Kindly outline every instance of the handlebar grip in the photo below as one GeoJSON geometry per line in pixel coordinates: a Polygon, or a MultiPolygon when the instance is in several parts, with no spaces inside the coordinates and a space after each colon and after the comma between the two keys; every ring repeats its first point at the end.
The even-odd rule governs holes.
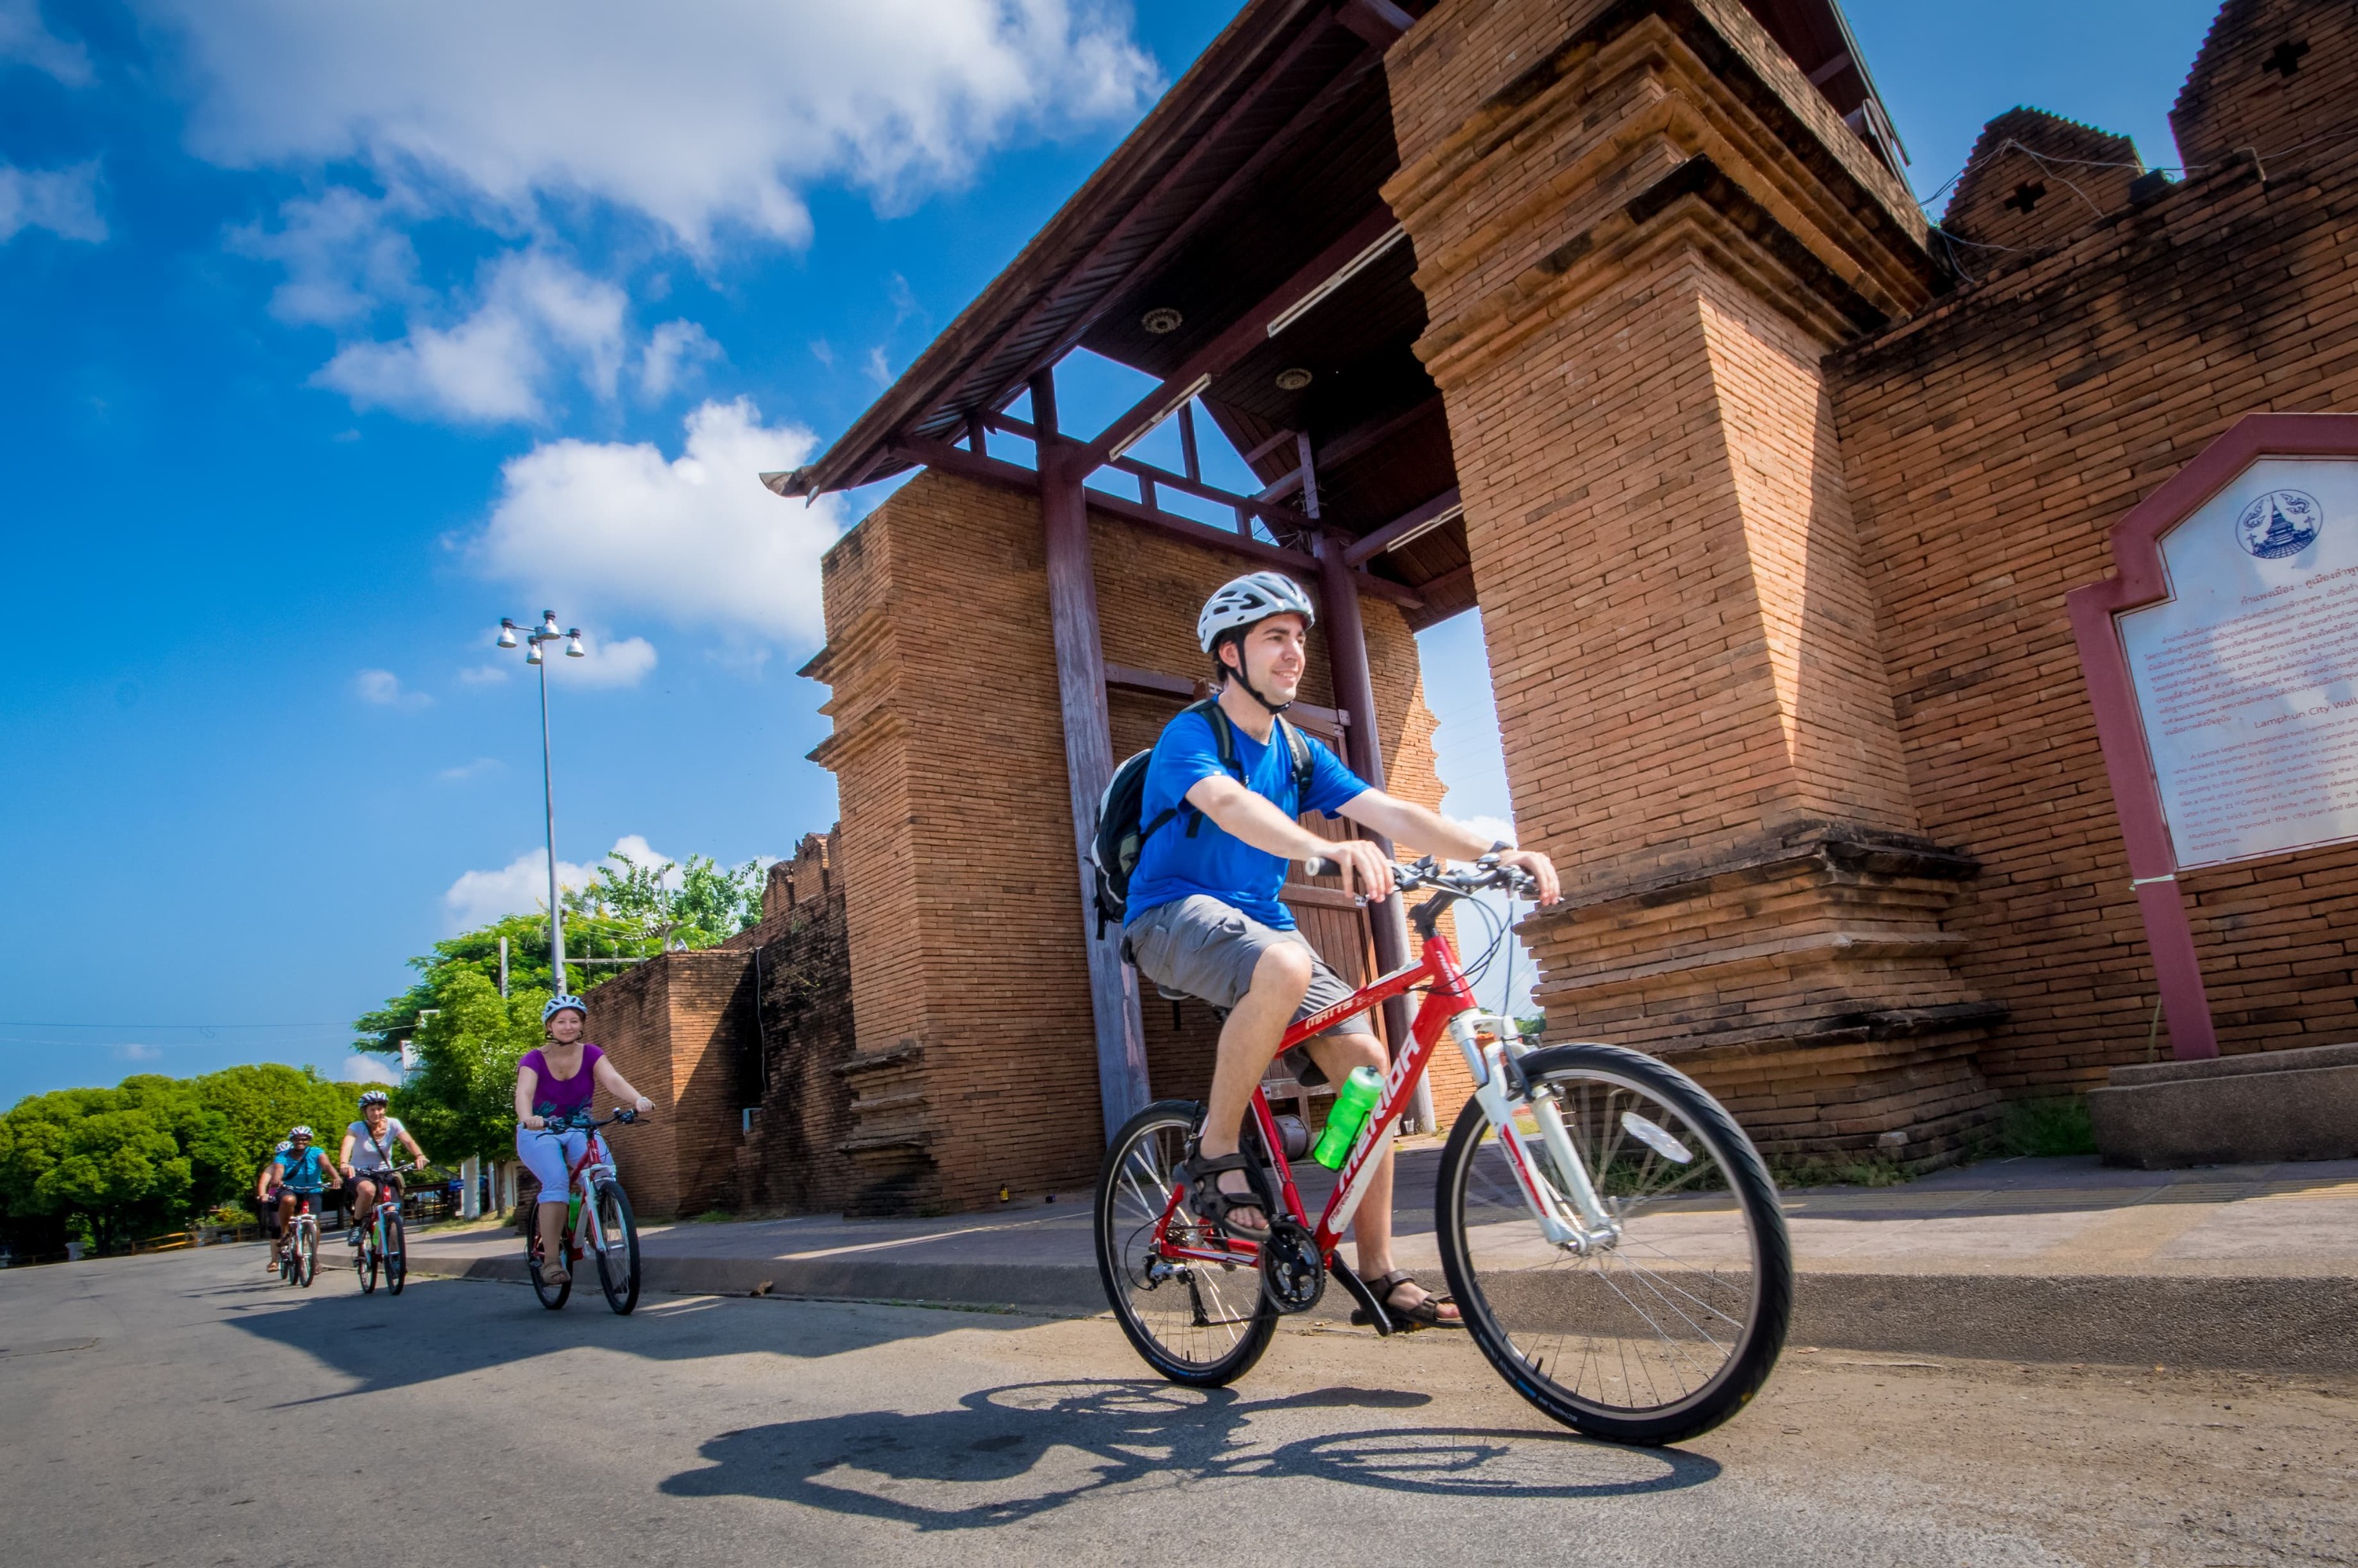
{"type": "Polygon", "coordinates": [[[1339,862],[1324,857],[1313,857],[1303,862],[1304,873],[1311,876],[1335,876],[1340,874],[1342,869],[1339,862]]]}

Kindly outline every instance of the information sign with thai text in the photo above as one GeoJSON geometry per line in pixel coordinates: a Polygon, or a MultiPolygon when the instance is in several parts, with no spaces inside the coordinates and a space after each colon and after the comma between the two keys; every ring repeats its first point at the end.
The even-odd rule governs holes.
{"type": "Polygon", "coordinates": [[[2182,868],[2201,867],[2358,838],[2358,460],[2267,457],[2257,460],[2159,542],[2172,597],[2115,616],[2176,861],[2182,868]]]}

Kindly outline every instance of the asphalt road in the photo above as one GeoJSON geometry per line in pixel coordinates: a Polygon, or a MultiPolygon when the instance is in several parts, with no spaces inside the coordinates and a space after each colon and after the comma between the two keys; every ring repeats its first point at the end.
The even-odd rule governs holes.
{"type": "Polygon", "coordinates": [[[521,1286],[420,1279],[400,1300],[362,1297],[347,1270],[302,1292],[265,1279],[254,1247],[0,1272],[0,1563],[308,1564],[342,1560],[515,1564],[784,1562],[1410,1564],[1517,1559],[1571,1564],[2257,1564],[2358,1562],[2358,1380],[1952,1363],[1796,1350],[1750,1411],[1682,1450],[1629,1450],[1569,1437],[1510,1395],[1462,1337],[1433,1333],[1383,1343],[1348,1329],[1286,1332],[1239,1387],[1206,1395],[1146,1379],[1112,1324],[903,1307],[650,1295],[633,1319],[614,1318],[594,1293],[550,1314],[521,1286]]]}

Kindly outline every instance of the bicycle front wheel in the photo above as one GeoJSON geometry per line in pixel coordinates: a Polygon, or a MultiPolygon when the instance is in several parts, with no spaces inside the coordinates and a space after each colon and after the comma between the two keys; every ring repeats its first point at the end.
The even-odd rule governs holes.
{"type": "MultiPolygon", "coordinates": [[[[1197,1387],[1225,1386],[1249,1370],[1264,1353],[1275,1331],[1277,1314],[1261,1291],[1260,1271],[1249,1263],[1228,1265],[1163,1260],[1156,1252],[1154,1238],[1174,1184],[1171,1172],[1183,1160],[1202,1113],[1200,1105],[1176,1100],[1154,1103],[1137,1114],[1119,1131],[1101,1168],[1095,1205],[1097,1251],[1102,1282],[1120,1327],[1148,1365],[1173,1381],[1197,1387]]],[[[1168,1234],[1195,1242],[1208,1239],[1212,1231],[1182,1200],[1168,1234]]]]}
{"type": "Polygon", "coordinates": [[[361,1246],[352,1249],[354,1265],[363,1294],[373,1294],[378,1280],[378,1258],[369,1238],[363,1237],[361,1246]]]}
{"type": "MultiPolygon", "coordinates": [[[[1579,1432],[1616,1441],[1652,1444],[1677,1442],[1713,1429],[1741,1409],[1762,1387],[1784,1343],[1794,1290],[1790,1248],[1774,1184],[1747,1136],[1693,1079],[1650,1056],[1614,1046],[1584,1044],[1537,1050],[1521,1060],[1535,1096],[1553,1099],[1588,1177],[1619,1227],[1619,1238],[1581,1257],[1546,1238],[1477,1098],[1461,1114],[1444,1152],[1436,1196],[1437,1230],[1445,1272],[1468,1329],[1496,1369],[1536,1408],[1579,1432]]],[[[1568,1191],[1527,1108],[1515,1113],[1541,1180],[1568,1191]]]]}
{"type": "Polygon", "coordinates": [[[384,1254],[383,1264],[390,1295],[398,1296],[406,1287],[406,1243],[402,1220],[397,1214],[386,1216],[384,1225],[384,1254]]]}
{"type": "Polygon", "coordinates": [[[619,1184],[611,1180],[598,1183],[591,1212],[600,1246],[596,1250],[600,1283],[611,1310],[618,1314],[626,1315],[633,1310],[639,1296],[641,1281],[639,1243],[634,1217],[628,1199],[619,1184]]]}
{"type": "Polygon", "coordinates": [[[318,1263],[317,1249],[317,1229],[311,1227],[304,1227],[299,1234],[297,1264],[297,1282],[303,1288],[309,1288],[315,1281],[318,1263]]]}

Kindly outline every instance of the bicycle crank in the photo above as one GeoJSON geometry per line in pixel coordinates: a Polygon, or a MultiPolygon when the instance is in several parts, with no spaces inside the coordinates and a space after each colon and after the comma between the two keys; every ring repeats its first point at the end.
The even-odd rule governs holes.
{"type": "Polygon", "coordinates": [[[1265,1293],[1280,1314],[1292,1314],[1307,1311],[1322,1299],[1327,1274],[1312,1233],[1295,1221],[1282,1218],[1271,1229],[1271,1239],[1260,1246],[1260,1262],[1265,1293]]]}

